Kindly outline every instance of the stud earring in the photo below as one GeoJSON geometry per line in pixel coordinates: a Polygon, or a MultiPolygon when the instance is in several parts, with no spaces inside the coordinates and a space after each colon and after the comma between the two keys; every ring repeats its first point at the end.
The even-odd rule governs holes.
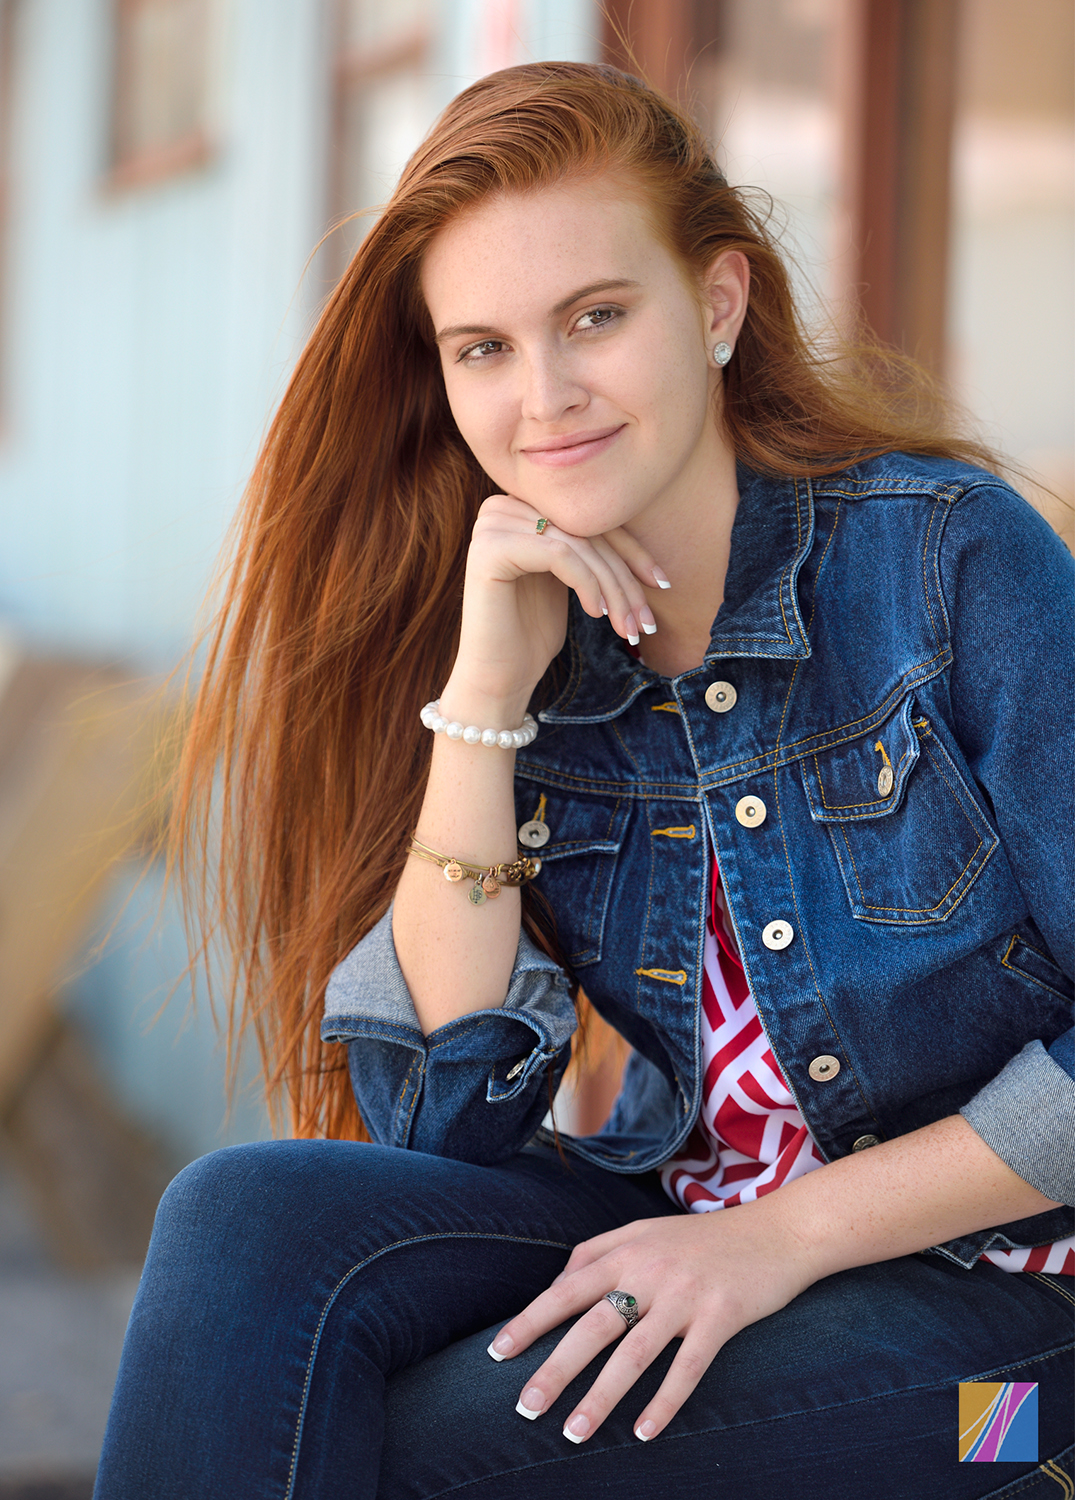
{"type": "Polygon", "coordinates": [[[714,346],[712,352],[712,358],[715,365],[722,367],[728,364],[732,357],[733,352],[731,347],[728,343],[721,341],[714,346]]]}

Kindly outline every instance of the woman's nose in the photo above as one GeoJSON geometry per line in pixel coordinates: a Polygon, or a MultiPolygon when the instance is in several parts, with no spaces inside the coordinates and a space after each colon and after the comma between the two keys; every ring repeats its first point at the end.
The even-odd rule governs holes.
{"type": "Polygon", "coordinates": [[[590,398],[567,360],[558,353],[537,354],[528,360],[526,368],[526,382],[522,398],[522,415],[528,419],[545,423],[556,421],[565,413],[585,406],[590,398]]]}

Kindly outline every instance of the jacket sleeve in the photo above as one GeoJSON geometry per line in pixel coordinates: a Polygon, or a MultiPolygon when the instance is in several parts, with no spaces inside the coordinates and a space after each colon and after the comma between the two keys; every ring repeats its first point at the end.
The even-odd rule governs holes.
{"type": "Polygon", "coordinates": [[[514,969],[503,1005],[463,1015],[424,1036],[393,945],[391,909],[334,971],[327,986],[322,1040],[347,1044],[351,1078],[358,1106],[374,1141],[488,1166],[511,1157],[533,1137],[547,1112],[568,1061],[576,1017],[567,978],[562,970],[521,931],[514,969]]]}
{"type": "MultiPolygon", "coordinates": [[[[989,799],[1009,864],[1055,965],[1071,979],[1075,944],[1075,825],[1073,762],[1075,627],[1075,564],[1060,540],[1022,498],[996,480],[972,487],[952,508],[941,549],[941,590],[948,612],[953,648],[951,691],[956,732],[977,781],[989,799]]],[[[1032,1040],[959,1112],[1011,1168],[1053,1201],[1075,1205],[1075,1049],[1071,1030],[1048,1044],[1032,1040]]]]}

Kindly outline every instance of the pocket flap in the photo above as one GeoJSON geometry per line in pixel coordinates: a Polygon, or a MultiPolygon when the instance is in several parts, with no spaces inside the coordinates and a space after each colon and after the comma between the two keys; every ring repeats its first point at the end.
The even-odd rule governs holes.
{"type": "Polygon", "coordinates": [[[898,712],[882,726],[865,736],[828,750],[803,758],[802,776],[812,819],[822,823],[866,820],[887,816],[899,808],[903,800],[908,779],[920,753],[919,739],[912,722],[913,697],[909,695],[898,712]]]}

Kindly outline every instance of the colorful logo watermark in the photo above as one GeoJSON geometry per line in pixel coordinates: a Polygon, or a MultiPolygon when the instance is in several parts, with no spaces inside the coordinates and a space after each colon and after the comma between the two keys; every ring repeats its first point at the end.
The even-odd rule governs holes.
{"type": "Polygon", "coordinates": [[[972,1382],[959,1384],[959,1462],[1038,1461],[1038,1383],[1012,1382],[972,1382]]]}

